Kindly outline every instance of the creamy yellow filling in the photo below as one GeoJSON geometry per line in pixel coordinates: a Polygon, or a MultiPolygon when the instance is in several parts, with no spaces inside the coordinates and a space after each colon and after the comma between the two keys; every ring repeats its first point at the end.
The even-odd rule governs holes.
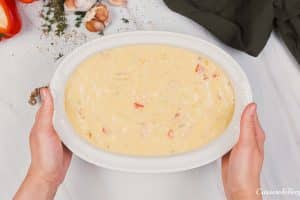
{"type": "Polygon", "coordinates": [[[167,155],[190,151],[198,148],[212,141],[222,134],[231,120],[234,110],[234,93],[230,81],[224,72],[211,60],[193,51],[166,45],[137,45],[125,46],[104,51],[95,54],[83,61],[73,73],[68,80],[65,91],[65,110],[70,121],[78,134],[97,147],[113,152],[130,155],[152,156],[167,155]]]}

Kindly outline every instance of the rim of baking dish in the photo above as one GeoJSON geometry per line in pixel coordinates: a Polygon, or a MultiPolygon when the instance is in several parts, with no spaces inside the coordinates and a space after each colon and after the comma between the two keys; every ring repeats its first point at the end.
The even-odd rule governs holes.
{"type": "Polygon", "coordinates": [[[249,82],[245,74],[237,62],[228,54],[221,49],[210,43],[199,38],[177,33],[157,31],[135,31],[106,36],[91,41],[77,48],[62,59],[50,83],[50,87],[54,102],[54,115],[53,120],[54,126],[64,144],[76,155],[82,159],[95,165],[114,170],[142,173],[159,173],[183,171],[205,165],[219,158],[229,151],[238,140],[240,123],[240,119],[243,109],[248,103],[252,101],[252,94],[249,82]],[[89,56],[95,53],[103,50],[126,45],[132,45],[135,44],[163,44],[175,46],[195,51],[213,60],[219,67],[223,69],[230,79],[234,90],[235,98],[235,110],[231,122],[222,135],[210,143],[195,150],[189,152],[167,156],[157,156],[149,157],[125,155],[108,152],[94,146],[82,138],[77,134],[68,120],[64,108],[64,98],[65,86],[69,76],[78,65],[89,56]]]}

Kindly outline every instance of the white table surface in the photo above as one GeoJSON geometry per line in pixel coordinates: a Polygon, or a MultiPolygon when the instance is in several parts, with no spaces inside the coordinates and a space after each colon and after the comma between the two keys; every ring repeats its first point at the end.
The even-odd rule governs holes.
{"type": "MultiPolygon", "coordinates": [[[[265,160],[262,175],[262,188],[269,190],[280,190],[287,187],[300,191],[300,122],[300,67],[277,36],[273,33],[260,56],[255,58],[233,49],[222,44],[207,31],[203,28],[185,17],[180,16],[168,10],[161,0],[129,0],[128,8],[112,8],[112,24],[106,29],[105,34],[134,30],[161,30],[185,33],[200,37],[215,44],[231,54],[240,64],[247,74],[253,89],[255,101],[258,105],[259,115],[266,133],[265,160]],[[131,22],[127,25],[121,21],[122,16],[128,18],[131,22]]],[[[24,23],[22,32],[14,38],[0,43],[0,112],[0,199],[11,199],[24,176],[30,161],[28,137],[37,107],[32,107],[27,104],[28,95],[33,88],[47,84],[56,68],[55,58],[61,52],[65,54],[71,51],[75,47],[100,35],[85,34],[83,30],[78,32],[70,32],[71,37],[60,38],[42,36],[37,19],[40,3],[35,3],[34,5],[20,6],[24,23]]],[[[153,200],[212,199],[216,200],[224,198],[220,174],[220,162],[218,161],[204,167],[181,173],[157,175],[145,174],[132,174],[112,171],[100,168],[87,163],[74,156],[69,172],[56,197],[57,200],[94,200],[98,199],[115,200],[127,199],[134,200],[153,200]]],[[[300,199],[300,196],[269,196],[264,199],[300,199]]]]}

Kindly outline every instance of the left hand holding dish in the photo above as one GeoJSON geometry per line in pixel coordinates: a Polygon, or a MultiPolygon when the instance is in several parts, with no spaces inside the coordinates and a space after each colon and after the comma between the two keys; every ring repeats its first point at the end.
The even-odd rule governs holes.
{"type": "Polygon", "coordinates": [[[62,143],[53,127],[52,121],[53,113],[53,101],[50,93],[47,88],[42,88],[40,91],[42,101],[42,105],[37,113],[35,122],[31,131],[30,136],[31,163],[26,177],[22,185],[13,200],[23,200],[27,199],[36,200],[53,199],[56,192],[57,188],[63,181],[70,164],[72,154],[62,143]]]}

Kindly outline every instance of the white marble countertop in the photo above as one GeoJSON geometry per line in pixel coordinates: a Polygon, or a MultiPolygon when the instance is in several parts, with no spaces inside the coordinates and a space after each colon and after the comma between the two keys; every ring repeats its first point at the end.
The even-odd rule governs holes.
{"type": "MultiPolygon", "coordinates": [[[[106,30],[105,34],[134,30],[163,30],[184,33],[200,37],[215,44],[231,54],[240,64],[245,71],[253,88],[254,98],[257,103],[261,121],[266,133],[265,159],[262,176],[262,188],[270,190],[280,190],[284,188],[291,188],[295,190],[300,190],[300,158],[299,154],[300,150],[300,96],[300,67],[277,36],[272,34],[266,46],[258,58],[251,57],[239,51],[230,48],[222,44],[203,28],[190,20],[169,11],[161,0],[129,0],[128,8],[112,8],[113,22],[106,30]],[[128,18],[130,23],[126,24],[121,21],[122,16],[128,18]]],[[[60,52],[66,54],[74,48],[87,40],[101,36],[97,35],[86,35],[79,32],[70,34],[77,37],[58,38],[41,36],[41,31],[37,29],[40,23],[35,20],[38,14],[39,2],[34,5],[21,6],[21,13],[24,20],[22,33],[12,39],[0,43],[0,108],[1,112],[0,119],[0,199],[10,199],[18,187],[26,172],[30,159],[28,137],[37,107],[32,107],[27,104],[28,95],[33,88],[47,84],[56,68],[55,59],[60,52]]],[[[217,161],[207,166],[182,173],[158,175],[147,175],[116,172],[99,168],[85,162],[74,156],[70,169],[64,183],[59,190],[56,199],[60,200],[105,199],[110,200],[131,199],[156,200],[209,199],[224,199],[220,173],[220,163],[217,161]]],[[[266,196],[265,199],[300,199],[300,196],[266,196]]]]}

